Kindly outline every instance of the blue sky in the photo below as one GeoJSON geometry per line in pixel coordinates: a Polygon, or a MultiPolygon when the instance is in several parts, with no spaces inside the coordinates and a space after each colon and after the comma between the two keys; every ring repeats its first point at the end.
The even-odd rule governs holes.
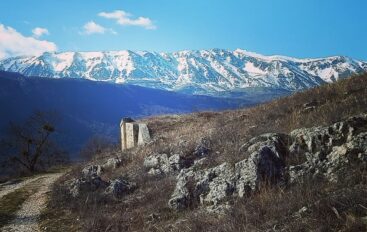
{"type": "Polygon", "coordinates": [[[171,51],[190,49],[205,49],[216,48],[233,49],[240,48],[268,55],[277,54],[298,57],[321,57],[335,55],[346,55],[358,59],[367,60],[367,18],[364,13],[367,8],[367,1],[363,0],[220,0],[87,0],[32,0],[15,0],[7,1],[3,0],[0,9],[0,57],[36,53],[43,50],[58,51],[87,51],[128,49],[132,50],[171,51]]]}

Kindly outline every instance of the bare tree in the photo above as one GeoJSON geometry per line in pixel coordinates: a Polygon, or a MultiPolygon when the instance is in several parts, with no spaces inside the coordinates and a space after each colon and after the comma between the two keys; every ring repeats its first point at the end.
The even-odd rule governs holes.
{"type": "Polygon", "coordinates": [[[9,130],[9,135],[6,140],[8,155],[12,161],[22,166],[30,172],[35,172],[38,168],[42,166],[42,162],[45,161],[50,162],[50,158],[58,154],[64,156],[65,156],[52,140],[52,135],[56,132],[55,123],[56,118],[54,113],[46,112],[41,112],[39,111],[32,114],[24,124],[10,123],[9,130]]]}

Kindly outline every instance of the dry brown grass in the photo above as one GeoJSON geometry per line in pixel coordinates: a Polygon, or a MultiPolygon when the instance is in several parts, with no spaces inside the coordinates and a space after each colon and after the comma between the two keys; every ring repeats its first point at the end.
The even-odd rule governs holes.
{"type": "MultiPolygon", "coordinates": [[[[175,183],[174,178],[167,176],[156,178],[148,176],[142,165],[144,158],[148,155],[155,153],[180,154],[186,157],[190,156],[201,138],[208,138],[212,144],[207,165],[212,166],[225,161],[232,162],[245,158],[238,148],[253,137],[267,132],[280,132],[287,133],[297,128],[327,125],[350,116],[367,112],[367,75],[362,75],[332,84],[302,92],[251,108],[219,112],[203,112],[184,115],[171,115],[147,118],[143,120],[148,123],[154,142],[146,146],[131,149],[123,154],[123,166],[102,176],[107,179],[123,176],[137,183],[139,189],[119,200],[105,198],[97,192],[88,194],[76,200],[54,196],[57,201],[80,217],[83,231],[260,231],[282,228],[286,231],[307,231],[325,228],[339,229],[343,231],[357,231],[364,228],[360,218],[362,213],[353,209],[357,203],[367,207],[367,202],[362,196],[366,194],[366,178],[359,178],[366,175],[365,170],[345,178],[353,178],[340,185],[334,185],[321,182],[306,182],[306,184],[288,189],[265,189],[245,201],[238,200],[232,212],[223,217],[208,214],[197,208],[177,213],[168,209],[167,203],[175,183]],[[291,216],[304,206],[310,207],[311,211],[299,220],[291,216]],[[317,102],[315,109],[306,111],[304,103],[317,102]],[[331,201],[327,200],[329,195],[336,197],[331,201]],[[334,207],[340,216],[335,217],[334,207]]],[[[115,154],[117,150],[109,152],[115,154]]]]}
{"type": "Polygon", "coordinates": [[[239,151],[239,147],[251,138],[268,132],[287,133],[298,128],[328,125],[356,114],[365,113],[367,109],[367,74],[365,74],[336,82],[302,92],[293,94],[292,96],[282,98],[250,108],[229,111],[217,112],[203,112],[186,115],[166,116],[155,117],[144,119],[148,124],[156,141],[152,145],[130,151],[135,155],[144,157],[152,153],[180,153],[183,155],[189,155],[201,138],[205,137],[211,139],[212,149],[213,165],[225,161],[234,161],[245,158],[239,151]],[[311,102],[316,102],[316,107],[312,110],[306,111],[304,105],[311,102]]]}
{"type": "Polygon", "coordinates": [[[270,187],[264,188],[258,193],[248,198],[236,199],[231,211],[227,214],[221,217],[200,211],[191,214],[183,215],[184,222],[177,225],[174,231],[274,231],[366,231],[367,225],[363,220],[367,213],[367,198],[365,197],[367,193],[367,169],[352,171],[349,176],[342,177],[338,183],[334,183],[310,180],[296,186],[289,188],[270,187]],[[305,207],[306,210],[302,212],[300,210],[305,207]]]}

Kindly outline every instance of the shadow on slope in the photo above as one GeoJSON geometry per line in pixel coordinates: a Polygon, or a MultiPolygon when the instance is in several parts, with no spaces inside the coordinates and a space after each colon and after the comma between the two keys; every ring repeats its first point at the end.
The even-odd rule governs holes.
{"type": "Polygon", "coordinates": [[[250,106],[266,99],[258,98],[219,98],[204,96],[189,95],[131,85],[120,85],[76,79],[55,79],[32,77],[25,77],[16,73],[0,72],[0,103],[1,107],[0,120],[1,135],[9,121],[22,121],[35,110],[46,111],[53,111],[59,114],[61,119],[59,126],[57,138],[66,149],[73,152],[77,151],[87,138],[94,134],[106,136],[114,139],[118,139],[119,122],[122,116],[127,116],[137,118],[146,116],[166,114],[185,113],[206,110],[219,110],[250,106]]]}

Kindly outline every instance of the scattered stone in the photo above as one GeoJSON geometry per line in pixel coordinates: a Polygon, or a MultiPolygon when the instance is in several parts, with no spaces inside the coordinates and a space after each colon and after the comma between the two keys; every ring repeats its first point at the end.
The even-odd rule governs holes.
{"type": "Polygon", "coordinates": [[[108,183],[104,181],[98,176],[93,176],[89,178],[79,178],[73,179],[66,183],[67,187],[68,187],[69,191],[73,197],[79,197],[80,194],[95,191],[99,189],[103,189],[107,187],[108,183]]]}
{"type": "Polygon", "coordinates": [[[176,173],[182,169],[184,164],[184,161],[180,155],[176,154],[171,155],[169,158],[167,154],[154,154],[145,158],[144,162],[144,166],[149,169],[148,173],[152,175],[158,175],[176,173]]]}
{"type": "Polygon", "coordinates": [[[110,194],[115,197],[118,198],[119,198],[126,194],[131,192],[136,188],[136,184],[134,183],[128,182],[127,180],[120,178],[119,179],[111,180],[109,185],[108,186],[105,191],[106,194],[110,194]]]}
{"type": "Polygon", "coordinates": [[[107,159],[107,160],[102,166],[103,169],[115,169],[119,167],[122,163],[121,159],[117,157],[113,157],[115,158],[111,158],[107,159]]]}
{"type": "Polygon", "coordinates": [[[301,218],[310,210],[305,206],[303,207],[297,211],[297,212],[292,215],[299,218],[301,218]]]}
{"type": "Polygon", "coordinates": [[[86,178],[90,178],[94,176],[99,176],[103,173],[103,169],[101,165],[93,165],[85,167],[82,171],[83,176],[86,178]]]}
{"type": "Polygon", "coordinates": [[[202,138],[199,142],[195,149],[195,151],[193,153],[194,156],[198,158],[201,158],[209,154],[210,150],[210,140],[207,138],[202,138]]]}

